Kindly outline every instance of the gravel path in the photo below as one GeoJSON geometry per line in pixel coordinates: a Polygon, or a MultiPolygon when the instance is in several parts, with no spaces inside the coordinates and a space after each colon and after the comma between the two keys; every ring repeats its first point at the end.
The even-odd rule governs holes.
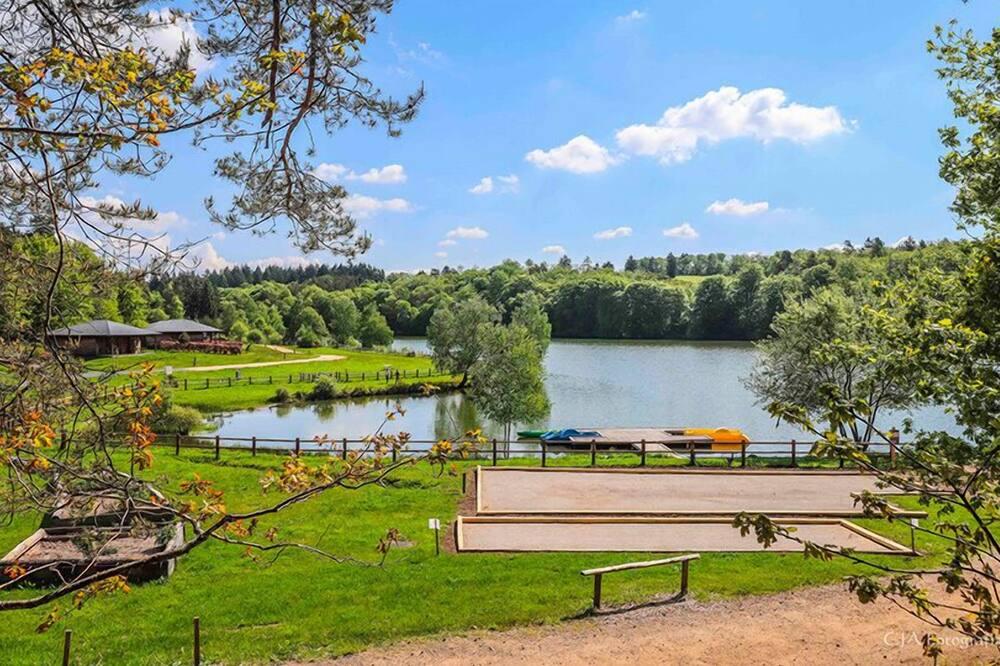
{"type": "MultiPolygon", "coordinates": [[[[840,665],[847,664],[930,664],[921,654],[920,638],[927,629],[925,624],[885,601],[863,606],[840,585],[804,589],[780,594],[714,602],[688,602],[650,607],[625,613],[563,623],[555,626],[522,628],[499,632],[477,632],[464,635],[406,642],[334,660],[312,663],[340,666],[359,664],[431,664],[438,666],[477,664],[625,664],[631,666],[671,664],[724,666],[754,664],[840,665]]],[[[953,642],[946,645],[943,664],[973,664],[1000,657],[997,647],[964,645],[956,634],[940,634],[953,642]]]]}

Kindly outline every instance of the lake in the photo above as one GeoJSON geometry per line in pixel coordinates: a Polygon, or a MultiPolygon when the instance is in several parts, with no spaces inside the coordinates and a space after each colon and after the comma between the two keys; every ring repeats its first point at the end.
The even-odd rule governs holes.
{"type": "MultiPolygon", "coordinates": [[[[751,344],[735,342],[553,340],[546,358],[546,387],[552,407],[549,417],[541,422],[521,426],[563,428],[648,426],[729,427],[742,429],[753,441],[802,439],[806,436],[794,426],[776,425],[741,382],[750,372],[756,355],[751,344]]],[[[377,429],[396,400],[382,398],[287,406],[273,406],[217,416],[218,432],[222,437],[310,438],[319,435],[357,439],[377,429]]],[[[501,436],[502,428],[480,420],[471,401],[458,392],[434,396],[401,398],[406,415],[394,423],[391,431],[407,431],[416,439],[437,439],[456,436],[480,425],[489,436],[501,436]]],[[[952,420],[940,409],[926,408],[912,414],[916,427],[955,430],[952,420]]],[[[394,348],[426,352],[426,340],[418,338],[400,338],[394,344],[394,348]]],[[[905,414],[897,415],[900,424],[905,414]]]]}

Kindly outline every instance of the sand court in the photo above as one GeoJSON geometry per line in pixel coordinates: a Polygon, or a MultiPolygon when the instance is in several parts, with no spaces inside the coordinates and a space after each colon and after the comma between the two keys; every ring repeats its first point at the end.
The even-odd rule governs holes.
{"type": "MultiPolygon", "coordinates": [[[[855,504],[855,496],[864,491],[880,493],[873,476],[842,471],[746,470],[684,470],[479,467],[476,476],[476,515],[557,515],[562,514],[621,515],[731,516],[740,512],[763,513],[773,516],[857,517],[862,515],[860,505],[855,504]]],[[[900,510],[898,515],[920,517],[927,514],[900,510]]]]}
{"type": "MultiPolygon", "coordinates": [[[[753,534],[743,537],[727,518],[552,517],[459,517],[456,527],[457,551],[522,552],[540,552],[551,551],[574,552],[753,552],[764,550],[753,534]]],[[[782,525],[794,527],[796,536],[818,544],[852,549],[860,553],[883,554],[910,554],[909,548],[845,520],[837,519],[800,518],[775,521],[782,525]]],[[[795,541],[781,537],[769,548],[769,552],[802,552],[803,546],[795,541]]]]}

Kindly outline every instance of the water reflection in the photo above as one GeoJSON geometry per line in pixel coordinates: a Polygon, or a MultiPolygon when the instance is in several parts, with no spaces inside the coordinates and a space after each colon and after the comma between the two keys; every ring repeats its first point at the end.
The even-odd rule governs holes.
{"type": "MultiPolygon", "coordinates": [[[[519,428],[612,427],[643,426],[738,427],[755,440],[805,438],[796,427],[775,424],[740,381],[750,371],[754,358],[753,346],[737,343],[642,342],[557,340],[552,343],[546,361],[546,388],[552,404],[550,416],[540,423],[519,424],[519,428]]],[[[302,437],[304,441],[318,435],[354,439],[376,431],[397,400],[381,397],[293,406],[283,405],[218,416],[219,435],[236,437],[289,438],[302,437]]],[[[445,393],[427,397],[408,397],[398,400],[407,414],[390,425],[392,431],[408,431],[415,439],[432,440],[457,436],[480,426],[488,437],[502,438],[503,427],[480,418],[473,403],[461,393],[445,393]]],[[[952,420],[940,409],[920,409],[913,414],[915,425],[926,429],[955,428],[952,420]]],[[[423,340],[401,339],[396,345],[422,351],[427,348],[423,340]]],[[[904,414],[885,418],[885,425],[900,424],[904,414]]]]}

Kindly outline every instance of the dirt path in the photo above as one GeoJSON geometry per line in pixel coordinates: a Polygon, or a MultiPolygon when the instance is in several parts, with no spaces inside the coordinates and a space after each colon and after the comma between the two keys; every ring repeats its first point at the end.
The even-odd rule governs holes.
{"type": "Polygon", "coordinates": [[[308,358],[289,360],[224,365],[204,366],[196,366],[174,369],[174,373],[183,372],[197,372],[264,367],[328,361],[336,361],[343,360],[347,357],[340,355],[327,354],[308,358]]]}
{"type": "MultiPolygon", "coordinates": [[[[432,664],[436,666],[475,664],[625,664],[632,666],[670,664],[727,666],[762,664],[840,665],[845,664],[930,664],[921,654],[920,638],[928,627],[886,601],[861,606],[841,585],[805,589],[781,594],[707,603],[689,602],[652,607],[621,614],[568,622],[550,627],[534,627],[407,642],[318,664],[345,666],[356,664],[432,664]]],[[[975,664],[1000,656],[995,647],[965,645],[956,634],[940,634],[948,639],[942,664],[975,664]]]]}
{"type": "Polygon", "coordinates": [[[280,353],[290,354],[294,354],[299,353],[294,350],[290,348],[280,345],[269,344],[264,346],[267,348],[276,351],[280,353]]]}

